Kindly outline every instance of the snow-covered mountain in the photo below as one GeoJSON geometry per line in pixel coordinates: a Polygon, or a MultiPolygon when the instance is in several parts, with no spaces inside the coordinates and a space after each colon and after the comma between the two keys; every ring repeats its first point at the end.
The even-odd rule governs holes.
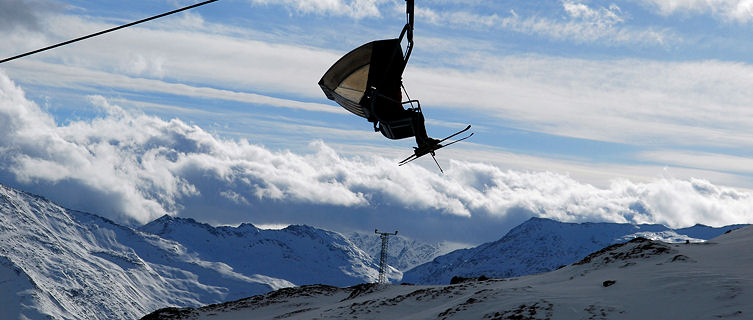
{"type": "MultiPolygon", "coordinates": [[[[351,236],[352,241],[337,233],[304,226],[293,226],[280,230],[261,230],[249,224],[232,227],[215,227],[188,219],[165,216],[137,229],[126,227],[95,215],[65,209],[43,198],[0,185],[0,301],[0,318],[113,319],[136,318],[156,309],[168,306],[191,307],[257,295],[281,288],[319,283],[337,286],[346,286],[376,281],[377,275],[376,259],[380,245],[378,236],[351,236]],[[370,250],[371,255],[360,249],[353,242],[370,250]]],[[[523,273],[545,271],[574,261],[602,246],[632,238],[638,235],[675,241],[696,240],[727,230],[700,226],[672,231],[662,226],[641,226],[606,224],[565,224],[543,219],[533,219],[513,230],[499,241],[472,249],[456,251],[433,261],[450,267],[432,269],[426,277],[446,283],[451,276],[481,274],[496,276],[495,270],[512,270],[523,273]],[[513,263],[511,256],[524,257],[513,263]]],[[[425,244],[401,237],[391,238],[390,254],[399,266],[406,268],[446,249],[441,245],[425,244]]],[[[400,279],[401,272],[391,267],[388,278],[393,281],[400,279]]]]}
{"type": "Polygon", "coordinates": [[[560,266],[569,264],[582,258],[591,252],[615,243],[624,242],[636,237],[641,237],[668,242],[699,242],[721,234],[728,230],[740,226],[732,226],[717,228],[699,225],[689,228],[672,230],[662,225],[640,225],[609,223],[564,223],[542,218],[532,218],[522,224],[514,228],[499,240],[468,249],[457,250],[411,269],[403,274],[403,282],[419,284],[447,284],[453,276],[470,277],[482,276],[504,278],[544,272],[553,270],[560,266]]]}
{"type": "Polygon", "coordinates": [[[64,209],[45,199],[0,185],[0,281],[3,285],[0,291],[0,319],[30,318],[99,319],[119,319],[134,318],[166,305],[193,306],[261,293],[293,285],[288,281],[257,274],[239,274],[223,263],[203,260],[178,242],[167,240],[122,226],[94,215],[64,209]]]}
{"type": "Polygon", "coordinates": [[[452,285],[430,286],[365,284],[346,288],[318,285],[282,289],[273,292],[236,301],[193,309],[162,309],[142,319],[355,319],[649,319],[748,319],[753,312],[753,227],[749,226],[722,235],[704,243],[670,243],[638,238],[602,249],[571,265],[546,273],[507,279],[474,280],[452,285]]]}
{"type": "MultiPolygon", "coordinates": [[[[388,243],[387,258],[386,260],[387,264],[401,271],[406,271],[416,266],[430,261],[436,257],[450,252],[457,249],[457,246],[446,242],[438,242],[432,243],[419,241],[405,237],[401,235],[389,236],[388,243]]],[[[381,251],[381,245],[382,241],[380,235],[373,233],[366,233],[354,232],[347,235],[348,239],[375,259],[378,264],[381,251]]]]}
{"type": "Polygon", "coordinates": [[[260,230],[250,225],[216,228],[187,219],[161,218],[145,226],[139,231],[90,214],[65,209],[43,198],[0,185],[0,319],[30,318],[85,319],[133,319],[164,306],[196,306],[260,294],[284,287],[322,282],[346,285],[375,281],[378,272],[372,258],[338,234],[303,226],[294,226],[278,231],[260,230]]]}
{"type": "MultiPolygon", "coordinates": [[[[220,261],[236,272],[243,274],[258,273],[276,278],[285,279],[297,285],[324,283],[337,286],[345,286],[374,281],[378,278],[378,262],[374,262],[372,257],[338,233],[301,225],[293,225],[280,230],[263,230],[249,224],[243,224],[237,227],[215,227],[190,219],[164,216],[138,229],[179,243],[205,261],[220,261]]],[[[391,279],[399,279],[401,274],[392,272],[387,276],[391,279]]]]}

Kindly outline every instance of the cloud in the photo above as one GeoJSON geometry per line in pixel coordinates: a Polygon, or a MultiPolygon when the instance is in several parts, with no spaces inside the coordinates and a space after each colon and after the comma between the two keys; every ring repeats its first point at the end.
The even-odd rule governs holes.
{"type": "Polygon", "coordinates": [[[642,152],[636,156],[643,160],[648,160],[668,164],[693,168],[703,168],[721,171],[733,171],[749,174],[753,174],[753,158],[750,158],[705,152],[696,152],[680,151],[665,150],[661,151],[650,151],[642,152]]]}
{"type": "MultiPolygon", "coordinates": [[[[707,144],[738,147],[753,146],[753,136],[744,129],[753,119],[745,107],[753,98],[747,89],[752,68],[746,64],[712,61],[668,63],[661,61],[630,59],[589,61],[580,59],[534,56],[500,56],[494,52],[474,51],[474,55],[461,57],[464,64],[455,69],[411,65],[404,76],[406,85],[428,105],[450,108],[461,106],[476,114],[518,124],[524,129],[577,138],[623,143],[707,144]]],[[[43,61],[31,59],[14,62],[9,71],[17,81],[52,87],[87,89],[105,87],[134,92],[143,92],[235,101],[330,113],[347,112],[331,103],[304,102],[313,99],[325,100],[315,81],[341,54],[318,48],[272,43],[233,36],[174,29],[170,25],[158,30],[135,28],[58,51],[53,58],[42,56],[43,61]]],[[[591,25],[610,25],[624,19],[617,8],[595,8],[571,1],[563,3],[574,18],[596,21],[591,25]]],[[[107,26],[69,17],[58,17],[50,22],[69,36],[79,29],[97,30],[107,26]]],[[[567,28],[553,26],[553,31],[567,28]]]]}
{"type": "Polygon", "coordinates": [[[547,17],[533,16],[523,16],[511,9],[508,15],[501,16],[497,13],[491,14],[478,14],[463,10],[442,11],[424,7],[417,8],[417,14],[424,20],[435,25],[447,25],[457,28],[468,28],[486,30],[490,28],[509,30],[523,34],[540,36],[559,41],[573,41],[577,43],[596,43],[608,45],[653,45],[666,46],[669,42],[674,41],[675,36],[666,30],[657,30],[650,28],[636,28],[624,26],[625,16],[617,5],[613,4],[608,7],[592,8],[582,1],[562,1],[562,9],[566,19],[555,19],[547,17]]]}
{"type": "Polygon", "coordinates": [[[51,0],[2,0],[0,3],[0,33],[2,33],[2,45],[0,45],[0,59],[3,59],[22,54],[26,52],[50,45],[51,40],[48,39],[49,23],[50,18],[55,16],[57,12],[62,11],[64,5],[58,2],[51,0]]]}
{"type": "MultiPolygon", "coordinates": [[[[750,64],[717,61],[670,62],[635,59],[590,60],[530,55],[504,56],[482,47],[465,56],[452,68],[440,68],[433,64],[411,64],[403,77],[412,94],[437,113],[462,107],[466,111],[458,121],[484,120],[524,130],[574,138],[641,146],[683,148],[708,147],[734,149],[753,147],[752,114],[747,106],[753,99],[749,86],[753,79],[750,64]]],[[[248,34],[214,32],[221,29],[195,16],[145,28],[134,28],[56,51],[48,56],[44,54],[7,64],[8,72],[17,82],[39,87],[73,89],[95,94],[106,88],[127,96],[142,95],[141,100],[164,101],[165,96],[220,100],[311,111],[326,115],[347,114],[345,110],[325,100],[315,81],[342,53],[319,48],[249,39],[248,34]],[[185,27],[197,23],[207,28],[185,27]]],[[[590,25],[620,25],[626,18],[618,8],[590,6],[575,1],[561,2],[565,18],[591,21],[590,25]]],[[[58,37],[66,38],[86,30],[99,30],[111,25],[89,22],[71,16],[57,16],[48,22],[56,28],[58,37]]],[[[329,130],[327,138],[343,128],[323,129],[322,125],[306,127],[307,132],[329,130]]],[[[363,141],[369,132],[357,135],[343,130],[339,136],[363,141]]],[[[171,113],[186,115],[186,108],[171,113]]],[[[735,172],[735,167],[727,167],[722,171],[735,172]]],[[[209,106],[199,111],[213,111],[209,106]]],[[[163,104],[181,104],[171,101],[163,104]]]]}
{"type": "Polygon", "coordinates": [[[61,125],[24,96],[24,92],[5,75],[0,76],[0,181],[50,198],[68,207],[97,213],[123,222],[144,223],[163,214],[183,215],[217,223],[237,223],[243,221],[262,224],[307,223],[339,230],[348,229],[397,228],[418,238],[442,237],[446,240],[476,242],[496,239],[508,228],[530,216],[549,217],[564,221],[605,221],[666,224],[672,226],[685,226],[700,223],[716,225],[753,221],[749,208],[753,206],[753,195],[731,188],[716,186],[704,180],[664,178],[642,183],[616,179],[608,187],[600,188],[558,173],[505,170],[493,165],[470,162],[451,161],[446,175],[415,165],[396,167],[395,160],[378,156],[346,158],[321,141],[312,141],[307,152],[273,151],[246,141],[222,139],[177,119],[167,120],[126,111],[101,96],[91,96],[91,103],[101,108],[103,116],[85,121],[75,121],[61,125]]]}
{"type": "Polygon", "coordinates": [[[615,4],[611,4],[608,8],[602,7],[594,9],[581,2],[568,0],[562,3],[564,9],[571,19],[581,20],[593,26],[597,30],[605,30],[610,28],[625,21],[620,8],[615,4]]]}
{"type": "MultiPolygon", "coordinates": [[[[348,111],[332,105],[281,98],[249,92],[214,88],[206,86],[184,84],[161,80],[127,76],[122,74],[99,71],[91,69],[30,60],[16,62],[16,66],[20,66],[23,70],[17,73],[19,78],[28,83],[37,83],[58,88],[81,89],[104,86],[127,91],[146,92],[231,101],[285,108],[339,114],[344,114],[348,111]]],[[[18,69],[11,66],[10,73],[18,69]]]]}
{"type": "Polygon", "coordinates": [[[379,5],[388,2],[387,0],[285,0],[279,1],[271,0],[252,0],[252,3],[257,4],[269,5],[270,3],[278,5],[283,5],[299,12],[309,14],[329,15],[348,16],[357,19],[369,17],[381,17],[379,5]]]}
{"type": "Polygon", "coordinates": [[[0,2],[0,31],[9,32],[18,31],[18,29],[36,31],[42,31],[43,17],[51,11],[55,10],[59,6],[52,2],[43,0],[4,0],[0,2]]]}
{"type": "MultiPolygon", "coordinates": [[[[290,96],[321,97],[321,91],[316,83],[329,66],[340,57],[338,53],[292,44],[275,43],[249,39],[244,35],[222,33],[221,28],[214,25],[203,28],[187,27],[183,19],[169,19],[162,24],[136,26],[78,43],[74,45],[30,57],[21,61],[37,60],[70,68],[76,68],[92,71],[131,77],[135,79],[158,79],[169,82],[210,84],[214,87],[221,86],[238,90],[252,88],[257,91],[282,93],[290,96]]],[[[113,27],[113,25],[66,15],[54,15],[48,19],[50,38],[66,40],[96,31],[113,27]]],[[[21,37],[13,37],[7,46],[29,48],[28,40],[21,37]]]]}
{"type": "Polygon", "coordinates": [[[727,188],[715,186],[704,180],[695,179],[683,180],[665,178],[646,183],[637,183],[622,179],[616,180],[607,188],[599,188],[578,182],[564,175],[547,172],[528,172],[502,171],[498,168],[477,164],[468,163],[456,165],[452,172],[472,193],[480,192],[474,196],[469,196],[468,207],[473,208],[483,208],[489,212],[504,212],[512,208],[523,208],[540,216],[552,218],[562,221],[607,221],[641,223],[660,223],[672,226],[682,226],[710,218],[715,214],[727,215],[734,211],[738,211],[734,215],[741,219],[750,219],[752,214],[743,208],[746,203],[751,203],[753,198],[750,194],[727,188]]]}
{"type": "Polygon", "coordinates": [[[745,23],[753,21],[753,2],[746,0],[641,0],[645,3],[657,8],[661,14],[668,15],[676,13],[710,13],[715,16],[720,17],[725,20],[745,23]]]}
{"type": "Polygon", "coordinates": [[[465,60],[469,66],[466,70],[445,68],[413,68],[406,72],[405,81],[414,96],[422,97],[422,104],[455,108],[459,106],[503,120],[511,126],[556,135],[641,146],[706,147],[739,149],[753,146],[753,114],[747,106],[753,99],[753,93],[746,88],[753,80],[753,67],[742,63],[715,61],[665,62],[638,59],[590,60],[529,55],[500,57],[478,55],[465,60]]]}

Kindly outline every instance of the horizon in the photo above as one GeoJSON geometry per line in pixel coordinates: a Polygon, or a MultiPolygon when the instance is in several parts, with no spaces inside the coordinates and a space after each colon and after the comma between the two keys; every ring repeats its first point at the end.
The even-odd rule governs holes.
{"type": "MultiPolygon", "coordinates": [[[[397,36],[405,23],[404,0],[305,1],[223,0],[182,13],[9,62],[0,65],[0,183],[47,198],[67,208],[90,212],[133,227],[166,215],[192,218],[215,225],[248,223],[273,226],[305,224],[346,233],[350,230],[397,229],[415,239],[473,243],[491,242],[532,216],[567,222],[655,223],[674,228],[701,224],[712,226],[753,223],[753,114],[746,107],[753,104],[753,61],[746,35],[753,25],[753,4],[731,0],[718,2],[637,0],[611,1],[555,0],[533,3],[510,1],[416,0],[415,47],[403,78],[410,97],[421,100],[430,137],[443,137],[471,123],[475,136],[436,153],[445,175],[426,157],[399,168],[397,162],[412,153],[413,138],[391,142],[372,130],[371,125],[326,99],[316,82],[339,57],[365,42],[397,36]]],[[[0,48],[0,59],[196,3],[182,0],[146,1],[112,4],[93,1],[13,0],[0,3],[0,29],[9,35],[0,48]]]]}

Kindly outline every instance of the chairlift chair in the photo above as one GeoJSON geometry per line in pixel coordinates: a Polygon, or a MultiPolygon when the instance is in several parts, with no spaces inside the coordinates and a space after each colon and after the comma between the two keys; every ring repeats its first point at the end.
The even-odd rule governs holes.
{"type": "Polygon", "coordinates": [[[328,99],[336,102],[350,112],[366,119],[373,124],[374,130],[380,132],[389,139],[402,139],[414,136],[418,147],[414,147],[414,154],[399,163],[403,165],[429,153],[439,167],[439,164],[434,156],[436,150],[464,140],[470,137],[473,133],[460,139],[449,140],[470,129],[470,125],[451,135],[439,140],[428,137],[419,100],[410,100],[402,101],[402,75],[413,48],[413,37],[414,9],[413,0],[406,0],[407,21],[398,38],[373,41],[365,44],[349,52],[332,65],[318,82],[328,99]],[[403,51],[402,42],[407,39],[406,49],[403,51]]]}
{"type": "Polygon", "coordinates": [[[427,139],[424,124],[424,118],[418,100],[402,101],[402,75],[413,47],[413,0],[408,0],[408,21],[398,38],[373,41],[365,44],[351,51],[337,61],[324,75],[318,83],[328,98],[336,102],[347,110],[372,122],[376,131],[380,132],[389,139],[400,139],[417,136],[417,141],[427,139]],[[404,37],[408,40],[405,52],[401,45],[404,37]]]}

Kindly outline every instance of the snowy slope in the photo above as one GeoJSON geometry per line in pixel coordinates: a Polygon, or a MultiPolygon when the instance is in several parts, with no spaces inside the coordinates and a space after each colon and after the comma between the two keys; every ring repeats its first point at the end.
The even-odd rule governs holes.
{"type": "Polygon", "coordinates": [[[453,276],[476,277],[483,275],[490,277],[511,277],[549,271],[578,260],[594,250],[616,243],[627,241],[638,236],[650,239],[672,242],[699,242],[736,227],[713,228],[699,225],[685,229],[672,230],[662,225],[640,225],[609,223],[564,223],[542,218],[533,218],[514,228],[500,240],[484,244],[474,248],[457,250],[405,272],[402,281],[417,284],[447,284],[453,276]],[[677,232],[685,232],[702,238],[694,238],[677,232]]]}
{"type": "Polygon", "coordinates": [[[639,238],[603,249],[574,264],[550,272],[516,278],[465,282],[453,285],[437,286],[363,285],[346,288],[340,288],[320,285],[282,289],[271,293],[231,302],[194,309],[169,309],[156,312],[145,319],[393,319],[750,319],[753,312],[753,227],[743,227],[704,243],[672,244],[639,238]]]}
{"type": "Polygon", "coordinates": [[[12,261],[6,257],[0,256],[0,291],[0,319],[16,319],[24,317],[33,318],[42,318],[49,314],[56,314],[61,312],[54,303],[52,298],[40,289],[28,275],[12,261]]]}
{"type": "MultiPolygon", "coordinates": [[[[408,238],[401,235],[389,236],[388,243],[387,264],[401,271],[406,271],[416,266],[430,261],[436,257],[448,253],[458,247],[445,242],[441,242],[433,243],[423,242],[408,238]]],[[[381,252],[381,238],[378,234],[353,232],[347,235],[348,239],[371,256],[378,263],[381,252]]]]}
{"type": "Polygon", "coordinates": [[[0,296],[0,314],[3,319],[29,318],[34,319],[50,317],[71,319],[134,318],[166,305],[193,306],[261,293],[291,285],[287,281],[254,274],[244,275],[233,272],[225,264],[200,260],[179,243],[142,233],[90,214],[66,210],[44,199],[0,185],[0,278],[3,284],[0,296]]]}
{"type": "MultiPolygon", "coordinates": [[[[293,225],[281,230],[261,230],[249,224],[243,224],[237,227],[215,227],[189,219],[164,216],[138,229],[156,235],[162,238],[177,241],[196,254],[202,259],[210,261],[221,261],[235,271],[243,274],[258,273],[287,280],[297,285],[324,283],[340,286],[345,286],[374,281],[378,278],[378,262],[374,262],[370,256],[338,233],[301,225],[293,225]]],[[[400,273],[392,273],[391,279],[400,278],[400,273]]]]}
{"type": "MultiPolygon", "coordinates": [[[[143,227],[141,232],[94,215],[64,209],[45,199],[0,185],[0,284],[0,319],[30,318],[99,319],[133,319],[165,306],[197,306],[250,296],[293,285],[324,282],[345,285],[374,281],[377,277],[377,270],[372,258],[336,233],[303,226],[292,226],[283,230],[260,230],[248,223],[237,227],[213,227],[187,219],[161,218],[143,227]]],[[[392,273],[392,278],[400,277],[400,273],[392,273]]]]}

